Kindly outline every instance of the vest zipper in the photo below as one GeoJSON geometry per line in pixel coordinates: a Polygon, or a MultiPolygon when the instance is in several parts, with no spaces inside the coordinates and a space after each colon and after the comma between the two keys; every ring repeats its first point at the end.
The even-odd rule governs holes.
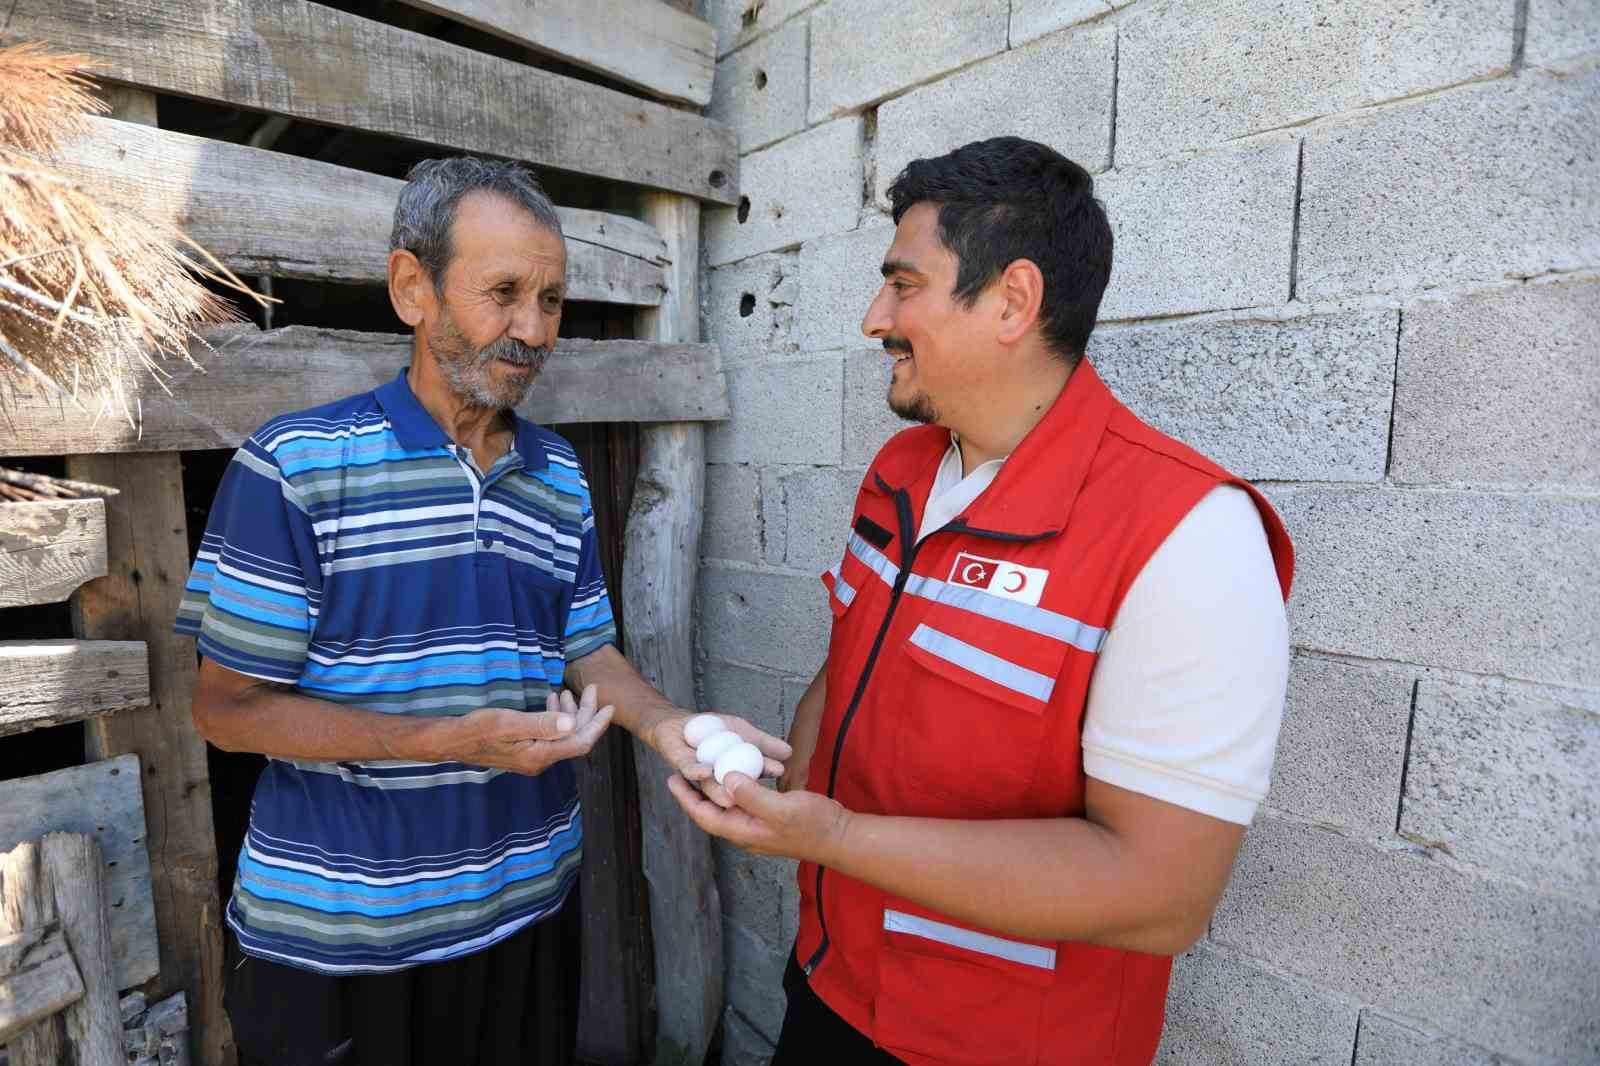
{"type": "MultiPolygon", "coordinates": [[[[902,545],[907,545],[892,590],[890,602],[841,723],[830,766],[826,795],[833,798],[846,734],[863,697],[874,666],[891,624],[895,611],[911,575],[914,562],[922,543],[941,533],[961,533],[1010,542],[1028,542],[1055,535],[1060,531],[1052,530],[1036,534],[1013,534],[977,529],[968,526],[958,518],[917,541],[915,537],[909,493],[902,489],[890,490],[880,477],[877,482],[884,491],[893,491],[902,545]]],[[[830,946],[823,904],[823,880],[826,867],[818,864],[816,878],[817,915],[822,937],[818,948],[801,967],[808,978],[824,958],[830,946]]]]}

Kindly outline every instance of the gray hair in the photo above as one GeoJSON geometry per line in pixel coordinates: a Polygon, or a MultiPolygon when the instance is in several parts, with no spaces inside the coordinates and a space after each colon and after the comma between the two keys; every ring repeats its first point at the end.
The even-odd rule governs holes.
{"type": "Polygon", "coordinates": [[[415,255],[437,288],[443,285],[444,273],[453,255],[449,234],[460,202],[469,192],[486,191],[504,196],[528,211],[540,225],[561,236],[562,230],[559,215],[531,169],[520,163],[461,156],[420,161],[410,170],[396,206],[390,242],[390,250],[406,250],[415,255]]]}

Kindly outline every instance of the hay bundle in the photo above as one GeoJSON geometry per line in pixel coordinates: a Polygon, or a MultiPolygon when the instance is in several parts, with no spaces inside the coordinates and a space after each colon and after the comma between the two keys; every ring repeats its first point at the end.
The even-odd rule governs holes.
{"type": "Polygon", "coordinates": [[[90,65],[86,57],[54,54],[33,43],[0,47],[0,384],[58,391],[80,405],[88,394],[135,422],[138,414],[125,399],[132,374],[144,369],[162,379],[161,358],[189,359],[188,344],[197,326],[239,319],[237,311],[204,288],[192,270],[255,297],[228,271],[179,232],[97,199],[93,191],[53,170],[46,159],[86,127],[85,112],[105,110],[81,72],[90,65]]]}

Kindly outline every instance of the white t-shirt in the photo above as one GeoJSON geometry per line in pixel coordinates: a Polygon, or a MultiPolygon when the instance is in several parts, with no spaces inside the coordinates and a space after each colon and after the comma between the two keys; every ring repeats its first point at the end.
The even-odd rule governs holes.
{"type": "MultiPolygon", "coordinates": [[[[1285,698],[1289,656],[1287,617],[1271,554],[1257,508],[1248,493],[1234,486],[1220,486],[1203,497],[1153,554],[1127,592],[1102,646],[1089,689],[1082,739],[1085,774],[1098,780],[1233,823],[1249,824],[1268,787],[1285,698]]],[[[918,534],[919,541],[963,512],[993,481],[1005,459],[984,463],[963,478],[960,451],[954,439],[940,466],[918,534]]]]}

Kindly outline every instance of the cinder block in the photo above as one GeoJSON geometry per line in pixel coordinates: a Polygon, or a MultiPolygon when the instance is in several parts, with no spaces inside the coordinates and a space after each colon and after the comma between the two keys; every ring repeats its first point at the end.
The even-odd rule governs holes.
{"type": "Polygon", "coordinates": [[[702,16],[717,28],[717,55],[721,57],[783,26],[790,18],[817,5],[822,0],[704,0],[702,16]]]}
{"type": "Polygon", "coordinates": [[[1511,1059],[1448,1037],[1423,1031],[1413,1024],[1389,1018],[1370,1009],[1362,1013],[1353,1066],[1518,1066],[1511,1059]]]}
{"type": "Polygon", "coordinates": [[[1600,587],[1600,500],[1465,492],[1344,489],[1306,486],[1269,491],[1297,545],[1297,573],[1290,605],[1291,630],[1297,647],[1488,673],[1578,687],[1600,687],[1600,612],[1595,612],[1593,590],[1600,587]]]}
{"type": "Polygon", "coordinates": [[[1012,0],[1009,37],[1010,47],[1015,48],[1043,36],[1087,20],[1098,18],[1111,12],[1114,6],[1105,0],[1012,0]]]}
{"type": "Polygon", "coordinates": [[[724,914],[738,923],[750,934],[775,951],[785,951],[791,946],[783,940],[784,884],[795,882],[797,863],[793,860],[754,854],[743,850],[719,838],[713,845],[719,892],[724,914]]]}
{"type": "Polygon", "coordinates": [[[912,425],[893,413],[886,404],[892,364],[887,354],[880,348],[848,352],[844,355],[844,394],[843,465],[855,467],[867,466],[890,436],[912,425]]]}
{"type": "Polygon", "coordinates": [[[1462,0],[1444,5],[1423,0],[1361,0],[1340,4],[1283,4],[1274,0],[1236,0],[1221,4],[1196,0],[1173,0],[1135,7],[1121,24],[1116,153],[1118,163],[1141,163],[1252,134],[1509,70],[1516,3],[1511,0],[1462,0]]]}
{"type": "Polygon", "coordinates": [[[1600,260],[1600,165],[1600,66],[1564,79],[1530,72],[1352,116],[1308,133],[1305,140],[1296,294],[1308,300],[1350,293],[1412,291],[1456,280],[1495,280],[1591,266],[1600,260]]]}
{"type": "Polygon", "coordinates": [[[1006,49],[1010,0],[942,0],[935,15],[933,11],[892,13],[878,0],[833,0],[812,15],[810,102],[809,117],[813,123],[882,99],[934,77],[1006,49]]]}
{"type": "Polygon", "coordinates": [[[740,205],[706,210],[704,232],[708,263],[713,267],[763,252],[800,244],[812,238],[854,227],[863,198],[862,125],[859,117],[851,116],[816,127],[741,158],[740,205]]]}
{"type": "Polygon", "coordinates": [[[781,478],[786,526],[786,556],[783,561],[791,569],[818,573],[839,564],[848,538],[853,505],[865,472],[864,468],[808,468],[785,474],[781,478]]]}
{"type": "Polygon", "coordinates": [[[1459,860],[1509,874],[1544,890],[1569,893],[1579,899],[1600,900],[1600,787],[1596,786],[1600,757],[1600,694],[1495,685],[1468,686],[1423,679],[1420,683],[1399,826],[1405,836],[1446,850],[1459,860]]]}
{"type": "Polygon", "coordinates": [[[842,356],[830,355],[804,360],[728,370],[727,375],[730,405],[734,417],[727,422],[712,423],[707,432],[707,459],[713,463],[757,463],[838,464],[841,456],[842,356]]]}
{"type": "Polygon", "coordinates": [[[794,349],[794,306],[799,256],[793,252],[760,255],[708,271],[704,309],[705,339],[719,347],[724,367],[754,363],[794,349]]]}
{"type": "Polygon", "coordinates": [[[1297,159],[1297,145],[1286,141],[1232,147],[1143,170],[1106,173],[1096,178],[1096,190],[1105,205],[1115,237],[1114,269],[1099,313],[1103,321],[1280,304],[1288,299],[1297,159]]]}
{"type": "Polygon", "coordinates": [[[1505,1054],[1536,1061],[1585,1063],[1600,1054],[1600,1015],[1592,1009],[1600,999],[1600,909],[1468,874],[1410,849],[1393,849],[1349,839],[1333,831],[1264,815],[1247,834],[1232,881],[1215,915],[1211,936],[1218,944],[1269,962],[1275,968],[1371,1006],[1419,1017],[1443,1030],[1505,1054]]]}
{"type": "Polygon", "coordinates": [[[1525,62],[1532,66],[1560,68],[1600,51],[1600,7],[1591,0],[1528,0],[1527,26],[1524,47],[1525,62]]]}
{"type": "Polygon", "coordinates": [[[1520,285],[1414,304],[1404,310],[1395,401],[1392,475],[1399,482],[1479,482],[1600,487],[1600,314],[1600,279],[1592,278],[1520,285]]]}
{"type": "Polygon", "coordinates": [[[826,590],[815,576],[742,571],[713,564],[700,567],[698,606],[701,644],[710,657],[763,666],[795,676],[813,674],[825,660],[832,617],[826,604],[826,590]]]}
{"type": "Polygon", "coordinates": [[[761,561],[762,539],[762,522],[759,475],[756,469],[746,465],[708,464],[706,471],[705,500],[700,550],[703,557],[753,563],[761,561]]]}
{"type": "Polygon", "coordinates": [[[781,985],[790,947],[776,947],[742,926],[737,920],[728,917],[723,924],[726,1000],[742,1017],[767,1040],[775,1044],[781,1031],[788,1000],[781,985]]]}
{"type": "Polygon", "coordinates": [[[1004,134],[1043,142],[1094,173],[1110,167],[1111,118],[1115,68],[1116,32],[1110,29],[1088,29],[997,55],[963,71],[883,104],[879,109],[876,148],[876,197],[886,206],[888,186],[911,160],[940,155],[970,142],[1004,134]]]}
{"type": "Polygon", "coordinates": [[[1300,983],[1279,978],[1254,965],[1200,945],[1175,960],[1162,1039],[1155,1061],[1158,1066],[1241,1066],[1245,1064],[1308,1063],[1347,1065],[1355,1042],[1358,1008],[1300,983]]]}
{"type": "Polygon", "coordinates": [[[763,562],[780,566],[785,558],[787,539],[787,522],[784,513],[783,491],[779,479],[779,474],[783,467],[765,466],[760,468],[760,482],[762,506],[763,562]]]}
{"type": "Polygon", "coordinates": [[[807,44],[807,21],[798,18],[717,63],[709,115],[732,126],[737,136],[741,154],[750,152],[802,130],[806,124],[807,44]]]}
{"type": "Polygon", "coordinates": [[[776,1046],[742,1018],[735,1008],[730,1007],[724,1011],[721,1066],[770,1066],[776,1046]]]}
{"type": "Polygon", "coordinates": [[[782,676],[713,659],[703,663],[701,669],[702,706],[705,710],[734,715],[745,719],[763,730],[780,737],[786,735],[786,725],[782,716],[782,676]]]}
{"type": "Polygon", "coordinates": [[[1115,392],[1145,420],[1206,454],[1235,473],[1251,479],[1379,482],[1385,473],[1394,375],[1397,313],[1389,309],[1370,309],[1288,319],[1272,317],[1197,321],[1102,329],[1093,334],[1089,348],[1096,367],[1115,392]]]}
{"type": "Polygon", "coordinates": [[[1405,673],[1298,655],[1292,658],[1285,713],[1267,805],[1322,823],[1344,827],[1360,835],[1376,837],[1391,834],[1396,826],[1414,679],[1405,673]]]}
{"type": "Polygon", "coordinates": [[[795,320],[797,341],[803,350],[814,351],[856,348],[875,343],[863,335],[861,328],[865,314],[882,285],[881,264],[894,238],[895,226],[885,222],[807,242],[800,251],[798,266],[799,281],[795,320]]]}

